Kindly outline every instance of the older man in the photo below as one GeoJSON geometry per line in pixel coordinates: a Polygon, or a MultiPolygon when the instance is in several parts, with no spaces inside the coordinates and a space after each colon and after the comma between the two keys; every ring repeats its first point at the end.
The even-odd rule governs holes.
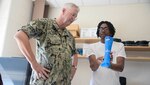
{"type": "Polygon", "coordinates": [[[55,19],[40,19],[32,21],[26,25],[21,28],[14,36],[21,51],[26,58],[30,64],[33,71],[32,72],[31,78],[30,81],[30,85],[71,85],[71,81],[75,73],[77,64],[78,62],[77,56],[77,52],[75,46],[75,41],[73,37],[70,32],[66,29],[66,26],[70,25],[76,18],[78,14],[79,10],[79,7],[76,5],[72,3],[66,3],[63,7],[61,11],[59,16],[55,19]],[[29,40],[31,38],[35,38],[37,41],[37,53],[36,57],[31,49],[31,48],[29,40]],[[73,55],[73,59],[72,57],[73,55]]]}

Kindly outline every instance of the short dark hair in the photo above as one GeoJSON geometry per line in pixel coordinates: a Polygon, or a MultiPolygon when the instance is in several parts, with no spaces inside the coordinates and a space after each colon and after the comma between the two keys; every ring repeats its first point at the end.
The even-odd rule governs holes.
{"type": "Polygon", "coordinates": [[[105,23],[106,24],[107,24],[109,30],[112,37],[114,36],[116,31],[114,30],[116,30],[111,22],[107,21],[102,21],[98,24],[97,29],[97,33],[96,31],[97,37],[101,37],[99,36],[100,26],[105,23]]]}

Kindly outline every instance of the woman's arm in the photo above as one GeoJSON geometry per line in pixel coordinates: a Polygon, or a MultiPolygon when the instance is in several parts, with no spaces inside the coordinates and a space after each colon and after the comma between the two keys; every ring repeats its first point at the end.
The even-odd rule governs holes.
{"type": "Polygon", "coordinates": [[[101,63],[103,58],[101,57],[97,59],[96,60],[96,56],[94,55],[90,55],[89,58],[90,67],[92,71],[96,71],[101,63]]]}
{"type": "Polygon", "coordinates": [[[117,63],[115,64],[114,65],[111,61],[111,65],[110,68],[114,70],[122,72],[124,68],[124,66],[125,58],[123,57],[117,57],[117,63]]]}

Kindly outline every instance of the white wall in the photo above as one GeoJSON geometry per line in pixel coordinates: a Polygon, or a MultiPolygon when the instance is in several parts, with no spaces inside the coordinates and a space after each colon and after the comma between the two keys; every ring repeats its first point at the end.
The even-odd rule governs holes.
{"type": "Polygon", "coordinates": [[[126,61],[125,65],[125,69],[124,70],[121,74],[121,75],[126,77],[127,79],[127,85],[150,85],[150,80],[149,82],[150,74],[150,70],[149,65],[150,67],[150,62],[138,61],[126,61]]]}
{"type": "MultiPolygon", "coordinates": [[[[150,36],[149,38],[150,30],[149,28],[150,24],[150,3],[146,3],[148,4],[137,4],[119,5],[109,5],[93,7],[80,7],[80,11],[78,15],[78,19],[73,23],[76,23],[80,25],[81,29],[83,28],[87,28],[96,27],[99,22],[103,20],[106,20],[111,21],[116,28],[117,32],[115,36],[116,37],[121,38],[123,40],[149,40],[150,42],[150,36]]],[[[52,18],[56,17],[58,14],[59,8],[52,8],[50,9],[49,10],[49,17],[52,18]]]]}
{"type": "Polygon", "coordinates": [[[1,33],[0,40],[0,54],[2,54],[3,46],[5,37],[4,39],[4,37],[6,30],[8,19],[10,9],[11,1],[12,0],[0,0],[0,30],[1,28],[0,35],[1,33]]]}
{"type": "Polygon", "coordinates": [[[3,40],[4,44],[1,44],[2,49],[1,52],[1,56],[22,56],[21,52],[19,50],[15,41],[13,37],[14,35],[21,26],[26,24],[27,22],[31,20],[32,11],[32,7],[33,5],[32,0],[6,0],[7,1],[3,0],[6,3],[2,3],[3,7],[0,7],[0,8],[4,10],[0,11],[3,13],[1,14],[5,16],[1,22],[3,22],[2,29],[4,30],[3,33],[6,36],[1,36],[3,37],[2,42],[3,40]],[[5,22],[2,21],[4,20],[5,22]]]}

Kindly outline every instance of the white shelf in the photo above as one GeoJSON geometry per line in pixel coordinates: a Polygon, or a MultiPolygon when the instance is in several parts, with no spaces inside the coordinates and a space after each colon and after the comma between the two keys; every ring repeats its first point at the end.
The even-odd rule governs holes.
{"type": "MultiPolygon", "coordinates": [[[[125,51],[150,51],[150,46],[125,46],[125,51]]],[[[150,61],[150,55],[149,57],[147,56],[148,57],[142,56],[127,56],[126,60],[129,61],[150,61]]],[[[76,43],[94,43],[99,41],[99,39],[97,38],[75,38],[76,43]]],[[[85,56],[79,55],[79,58],[87,58],[85,56]]]]}
{"type": "MultiPolygon", "coordinates": [[[[125,46],[125,50],[128,51],[150,51],[150,46],[125,46]]],[[[75,38],[76,43],[94,43],[99,41],[99,39],[97,38],[75,38]]]]}
{"type": "MultiPolygon", "coordinates": [[[[133,57],[130,56],[125,59],[128,61],[150,61],[150,57],[135,56],[136,57],[132,56],[133,57]]],[[[86,55],[78,55],[78,58],[81,59],[85,59],[88,58],[84,56],[86,55]]]]}

